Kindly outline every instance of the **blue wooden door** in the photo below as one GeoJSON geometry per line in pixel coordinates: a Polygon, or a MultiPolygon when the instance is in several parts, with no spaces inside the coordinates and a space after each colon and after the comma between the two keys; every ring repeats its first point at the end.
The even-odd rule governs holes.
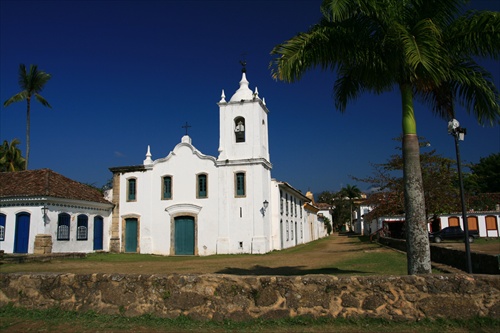
{"type": "Polygon", "coordinates": [[[125,252],[137,252],[137,244],[138,246],[137,239],[138,223],[136,218],[130,218],[125,220],[125,226],[126,224],[125,233],[125,252]]]}
{"type": "Polygon", "coordinates": [[[194,255],[194,217],[184,216],[182,217],[175,218],[175,255],[194,255]]]}
{"type": "Polygon", "coordinates": [[[93,246],[93,250],[102,250],[103,248],[103,218],[99,216],[98,216],[94,218],[94,231],[93,246]]]}
{"type": "Polygon", "coordinates": [[[30,220],[30,214],[26,213],[20,213],[16,215],[16,226],[15,230],[14,249],[13,253],[27,253],[28,251],[29,238],[30,220]]]}

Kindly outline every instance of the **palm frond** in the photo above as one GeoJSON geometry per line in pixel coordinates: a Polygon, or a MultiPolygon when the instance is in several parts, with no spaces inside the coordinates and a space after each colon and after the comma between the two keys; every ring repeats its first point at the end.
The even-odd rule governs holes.
{"type": "Polygon", "coordinates": [[[28,96],[26,91],[24,90],[20,92],[11,97],[3,103],[4,107],[6,107],[15,102],[23,101],[23,100],[27,99],[28,96]]]}
{"type": "Polygon", "coordinates": [[[46,107],[52,108],[50,104],[40,95],[37,93],[35,93],[35,97],[40,103],[46,107]]]}
{"type": "Polygon", "coordinates": [[[451,51],[457,54],[465,54],[483,57],[490,57],[494,59],[498,59],[500,55],[500,12],[480,11],[468,11],[465,15],[461,16],[451,23],[444,31],[444,37],[447,45],[451,46],[451,51]]]}

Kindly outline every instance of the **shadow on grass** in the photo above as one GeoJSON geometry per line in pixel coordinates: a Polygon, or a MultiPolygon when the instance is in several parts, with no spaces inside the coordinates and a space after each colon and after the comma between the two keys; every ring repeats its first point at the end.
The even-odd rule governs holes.
{"type": "Polygon", "coordinates": [[[304,269],[305,266],[293,266],[273,267],[269,267],[256,265],[248,269],[244,268],[227,267],[214,273],[220,274],[243,275],[281,275],[288,276],[314,274],[340,275],[363,274],[370,273],[356,270],[343,270],[336,268],[328,268],[308,269],[304,269]]]}

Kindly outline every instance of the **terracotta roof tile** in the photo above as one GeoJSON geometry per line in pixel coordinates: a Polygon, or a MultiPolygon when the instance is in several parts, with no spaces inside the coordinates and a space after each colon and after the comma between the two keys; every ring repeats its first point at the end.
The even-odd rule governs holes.
{"type": "Polygon", "coordinates": [[[111,203],[105,200],[101,192],[89,186],[70,179],[59,174],[49,169],[40,169],[38,170],[32,170],[12,172],[0,172],[0,198],[11,197],[46,196],[102,203],[111,203]]]}

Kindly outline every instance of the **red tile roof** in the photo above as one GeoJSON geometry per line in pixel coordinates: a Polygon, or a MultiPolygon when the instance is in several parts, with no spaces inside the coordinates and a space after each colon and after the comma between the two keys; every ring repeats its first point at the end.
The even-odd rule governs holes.
{"type": "Polygon", "coordinates": [[[49,169],[40,169],[38,170],[32,170],[12,172],[0,172],[0,198],[13,197],[44,196],[86,201],[100,203],[111,203],[103,198],[103,194],[96,189],[63,176],[49,169]]]}

